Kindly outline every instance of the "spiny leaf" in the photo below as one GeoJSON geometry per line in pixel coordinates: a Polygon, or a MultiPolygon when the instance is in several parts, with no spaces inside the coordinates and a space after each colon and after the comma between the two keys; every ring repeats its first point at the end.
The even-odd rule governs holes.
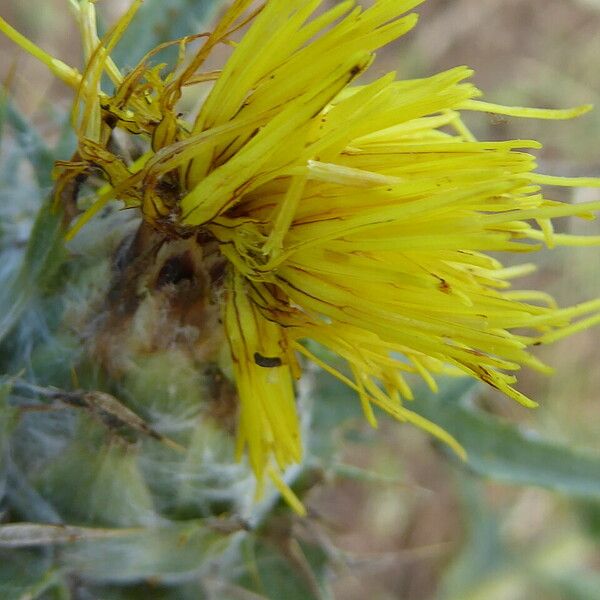
{"type": "Polygon", "coordinates": [[[130,534],[132,530],[90,528],[65,525],[56,525],[32,523],[14,523],[0,526],[0,548],[16,548],[41,545],[75,543],[73,542],[95,539],[110,538],[130,534]]]}
{"type": "MultiPolygon", "coordinates": [[[[62,216],[60,211],[54,209],[49,201],[44,201],[52,185],[52,171],[55,159],[73,144],[72,133],[67,134],[64,128],[55,153],[50,149],[33,125],[10,101],[1,94],[0,99],[0,116],[3,124],[10,127],[17,154],[11,158],[18,162],[25,160],[30,161],[38,190],[28,192],[38,197],[31,205],[35,211],[39,205],[39,211],[29,236],[27,246],[19,268],[0,289],[0,341],[6,336],[35,298],[55,277],[66,256],[63,243],[62,216]]],[[[14,189],[20,189],[25,186],[15,180],[10,183],[11,189],[5,191],[7,202],[19,202],[19,210],[25,204],[15,196],[14,189]]],[[[16,163],[14,173],[20,173],[16,163]]]]}
{"type": "Polygon", "coordinates": [[[42,497],[36,489],[32,486],[23,472],[19,470],[11,459],[7,466],[7,485],[6,494],[9,504],[15,513],[21,517],[30,520],[35,520],[49,524],[59,524],[63,521],[60,516],[47,500],[42,497]]]}
{"type": "Polygon", "coordinates": [[[39,188],[43,192],[47,192],[52,184],[52,169],[54,164],[55,156],[44,141],[35,128],[29,121],[10,101],[2,98],[0,101],[0,105],[5,116],[5,121],[11,128],[16,142],[32,165],[39,188]]]}
{"type": "Polygon", "coordinates": [[[134,531],[112,538],[79,541],[65,547],[61,555],[62,564],[69,570],[74,570],[83,578],[106,582],[132,582],[144,580],[148,578],[161,578],[173,584],[188,579],[191,575],[214,570],[212,559],[219,557],[229,544],[230,534],[218,532],[201,522],[189,522],[181,525],[134,531]]]}
{"type": "MultiPolygon", "coordinates": [[[[436,394],[423,390],[416,394],[416,400],[410,404],[410,409],[439,425],[458,440],[467,452],[466,467],[477,475],[509,483],[525,485],[536,485],[574,496],[600,498],[600,455],[578,451],[564,445],[543,439],[534,432],[522,429],[517,426],[473,408],[468,407],[460,400],[473,392],[475,381],[465,378],[441,381],[440,393],[436,394]]],[[[344,407],[352,404],[351,392],[340,383],[324,375],[317,389],[322,398],[316,403],[317,419],[323,406],[344,407]]],[[[324,434],[316,428],[318,446],[324,447],[320,439],[324,434]]]]}
{"type": "Polygon", "coordinates": [[[297,540],[290,538],[284,546],[261,539],[248,538],[246,548],[246,571],[236,582],[245,588],[270,600],[277,600],[282,597],[288,600],[324,600],[331,598],[325,580],[327,561],[326,553],[317,546],[300,544],[297,540]]]}
{"type": "Polygon", "coordinates": [[[81,422],[71,443],[58,459],[47,466],[37,479],[36,486],[40,493],[54,505],[60,513],[82,522],[96,525],[125,527],[156,526],[164,521],[156,512],[151,494],[139,466],[138,452],[117,439],[102,443],[106,433],[95,423],[88,419],[81,422]]]}
{"type": "Polygon", "coordinates": [[[455,402],[449,402],[442,397],[424,393],[411,406],[416,412],[438,424],[450,433],[463,445],[467,452],[466,466],[478,475],[509,483],[525,485],[535,485],[578,497],[600,497],[600,454],[584,453],[540,437],[534,431],[527,431],[500,419],[455,402]]]}
{"type": "Polygon", "coordinates": [[[18,386],[52,400],[56,400],[77,408],[82,408],[98,418],[104,424],[112,430],[117,430],[123,428],[129,429],[137,433],[154,439],[168,447],[184,454],[185,448],[157,431],[143,419],[112,395],[105,392],[96,390],[88,391],[78,390],[71,392],[64,391],[54,388],[45,388],[29,384],[23,381],[17,381],[18,386]]]}
{"type": "Polygon", "coordinates": [[[0,598],[8,600],[34,600],[41,597],[46,598],[54,597],[58,600],[59,596],[48,596],[43,594],[50,589],[60,585],[62,576],[60,572],[50,566],[48,556],[33,550],[0,550],[0,598]]]}
{"type": "Polygon", "coordinates": [[[19,271],[0,291],[0,341],[8,334],[38,293],[46,287],[56,275],[66,256],[63,241],[63,231],[61,223],[61,212],[55,211],[48,201],[40,211],[30,235],[28,246],[19,271]]]}

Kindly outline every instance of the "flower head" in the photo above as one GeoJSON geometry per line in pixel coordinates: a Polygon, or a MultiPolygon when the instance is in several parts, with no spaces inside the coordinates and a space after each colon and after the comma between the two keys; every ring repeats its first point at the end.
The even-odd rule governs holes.
{"type": "MultiPolygon", "coordinates": [[[[545,198],[539,185],[600,185],[597,180],[557,178],[536,173],[535,159],[527,150],[541,147],[536,141],[477,142],[462,120],[462,111],[481,111],[522,117],[569,118],[586,112],[589,107],[559,111],[502,107],[477,100],[481,94],[468,80],[471,71],[463,66],[421,80],[398,80],[394,72],[359,86],[353,83],[373,62],[375,51],[410,30],[418,19],[410,12],[420,0],[382,0],[365,10],[350,0],[318,13],[322,0],[268,0],[252,13],[250,0],[235,0],[211,33],[203,34],[200,49],[185,58],[189,38],[180,40],[180,61],[172,71],[152,63],[156,48],[125,76],[108,56],[140,4],[137,0],[101,42],[96,35],[91,1],[77,4],[87,59],[82,74],[34,49],[56,73],[77,90],[73,121],[80,135],[77,157],[59,165],[57,189],[91,168],[100,168],[108,182],[68,235],[73,236],[100,208],[113,199],[140,212],[147,224],[169,236],[191,237],[216,243],[226,265],[222,288],[222,311],[239,397],[238,448],[246,452],[259,481],[268,473],[282,486],[278,473],[303,456],[293,383],[302,373],[301,357],[310,359],[355,389],[370,424],[377,424],[373,407],[429,430],[462,452],[456,441],[406,407],[413,396],[405,374],[419,374],[434,391],[436,373],[462,373],[487,383],[527,406],[536,405],[513,387],[520,367],[550,370],[527,351],[530,346],[550,342],[600,321],[600,300],[561,310],[542,292],[510,291],[510,279],[530,271],[531,265],[506,268],[487,252],[533,252],[545,244],[597,244],[600,240],[553,233],[552,218],[574,215],[589,218],[600,202],[572,205],[545,198]],[[116,127],[144,141],[146,151],[132,163],[112,150],[108,140],[116,127]],[[208,86],[208,94],[195,114],[180,115],[178,107],[184,88],[208,86]],[[315,355],[306,341],[313,340],[347,361],[344,374],[315,355]],[[234,47],[221,71],[204,70],[207,57],[221,43],[234,47]],[[116,87],[111,94],[100,89],[105,72],[116,87]],[[236,31],[248,25],[240,42],[231,41],[236,31]]],[[[16,40],[14,32],[1,20],[2,29],[16,40]]]]}

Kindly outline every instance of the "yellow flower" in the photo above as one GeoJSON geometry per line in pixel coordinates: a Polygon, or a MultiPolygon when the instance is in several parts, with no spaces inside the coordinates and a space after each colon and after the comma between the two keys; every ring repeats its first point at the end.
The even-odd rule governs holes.
{"type": "Polygon", "coordinates": [[[79,133],[78,160],[62,163],[57,188],[93,165],[102,168],[108,182],[70,232],[71,237],[106,203],[115,198],[140,211],[145,221],[166,234],[215,240],[227,264],[222,293],[224,326],[228,338],[239,397],[238,450],[245,451],[260,482],[267,473],[300,511],[279,473],[303,457],[293,383],[302,375],[301,356],[312,360],[356,390],[369,423],[376,425],[373,407],[424,428],[462,452],[459,443],[409,409],[404,402],[414,399],[405,374],[416,373],[435,391],[435,374],[460,372],[483,381],[529,407],[536,404],[514,389],[515,373],[523,366],[550,371],[527,351],[529,346],[551,342],[600,321],[600,299],[561,310],[543,292],[510,291],[510,279],[531,271],[531,265],[505,268],[486,252],[533,252],[542,246],[598,244],[600,239],[554,234],[551,219],[573,215],[589,218],[600,202],[572,205],[546,199],[539,185],[600,185],[599,180],[558,178],[536,173],[535,158],[525,150],[541,147],[536,141],[479,142],[462,122],[461,111],[479,111],[522,117],[559,119],[579,116],[590,107],[559,111],[504,107],[479,101],[480,91],[467,81],[472,71],[462,66],[425,79],[401,81],[392,72],[365,85],[351,85],[372,64],[375,51],[413,28],[418,18],[410,12],[421,0],[381,0],[366,10],[349,0],[318,13],[323,0],[268,0],[252,14],[250,0],[236,0],[196,52],[183,61],[188,38],[179,41],[181,60],[171,73],[150,64],[154,50],[125,77],[108,56],[140,4],[138,0],[100,43],[97,39],[92,2],[81,0],[77,5],[87,60],[82,74],[48,56],[0,20],[0,28],[77,90],[73,121],[79,133]],[[109,150],[110,131],[115,126],[146,141],[147,152],[132,164],[109,150]],[[197,114],[180,116],[178,106],[184,87],[205,86],[213,83],[197,114]],[[347,373],[342,373],[311,352],[307,339],[327,348],[347,362],[347,373]],[[234,48],[221,71],[203,71],[207,57],[219,43],[234,48]],[[114,94],[99,89],[103,72],[114,81],[114,94]],[[235,31],[251,22],[239,43],[231,40],[235,31]]]}

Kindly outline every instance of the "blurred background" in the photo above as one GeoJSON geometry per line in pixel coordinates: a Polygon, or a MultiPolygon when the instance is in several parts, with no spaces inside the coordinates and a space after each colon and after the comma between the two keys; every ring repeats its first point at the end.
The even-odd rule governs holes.
{"type": "MultiPolygon", "coordinates": [[[[600,504],[577,493],[553,492],[541,487],[500,483],[471,475],[421,432],[382,419],[378,433],[351,416],[343,433],[343,451],[335,454],[333,472],[312,492],[308,503],[314,518],[301,534],[319,539],[337,565],[331,581],[336,598],[347,600],[428,600],[519,600],[600,599],[600,504]]],[[[428,0],[419,10],[422,19],[415,30],[378,55],[373,74],[396,70],[401,78],[423,77],[460,64],[475,68],[474,80],[490,102],[539,107],[566,107],[587,103],[600,104],[600,0],[428,0]]],[[[468,390],[470,403],[515,424],[530,437],[583,452],[600,452],[600,329],[592,329],[537,353],[558,371],[552,379],[524,371],[518,388],[541,403],[536,411],[527,410],[489,390],[478,387],[468,390]]],[[[533,121],[474,115],[465,119],[480,139],[536,138],[545,144],[539,155],[540,172],[572,176],[600,176],[600,109],[575,121],[533,121]]],[[[36,63],[0,36],[0,75],[21,109],[49,139],[56,135],[54,115],[68,111],[70,92],[36,63]]],[[[542,289],[552,294],[562,306],[600,296],[600,255],[596,249],[562,248],[535,256],[539,272],[515,283],[520,287],[542,289]]],[[[19,0],[1,0],[0,15],[55,56],[78,66],[79,39],[65,0],[44,0],[41,10],[19,0]]],[[[599,190],[548,189],[547,197],[573,202],[599,198],[599,190]]],[[[565,232],[600,234],[599,223],[564,220],[556,227],[565,232]]],[[[97,3],[108,18],[124,9],[125,1],[104,0],[97,3]]]]}

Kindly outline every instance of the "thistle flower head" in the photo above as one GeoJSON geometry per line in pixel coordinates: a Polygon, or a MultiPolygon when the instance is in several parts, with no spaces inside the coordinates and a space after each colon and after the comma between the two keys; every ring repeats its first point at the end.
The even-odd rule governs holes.
{"type": "MultiPolygon", "coordinates": [[[[502,107],[480,101],[481,92],[468,81],[472,71],[463,66],[424,79],[400,81],[394,72],[359,86],[353,82],[371,66],[377,50],[412,29],[418,18],[410,12],[421,0],[381,0],[366,9],[349,0],[321,12],[322,0],[268,0],[253,12],[251,0],[235,0],[211,33],[178,40],[181,56],[173,71],[154,63],[155,49],[125,75],[109,56],[140,4],[138,0],[101,41],[95,33],[94,4],[83,0],[75,5],[83,34],[86,61],[82,74],[34,48],[33,52],[77,92],[72,119],[80,137],[76,157],[57,166],[57,193],[78,176],[100,168],[107,182],[88,209],[77,220],[68,235],[73,237],[108,201],[117,200],[140,212],[145,222],[168,237],[181,237],[216,244],[226,266],[221,285],[222,315],[239,396],[238,450],[245,451],[260,482],[268,473],[294,504],[278,473],[303,456],[293,384],[302,373],[302,360],[310,359],[356,391],[368,421],[376,426],[375,407],[430,431],[462,452],[456,440],[406,407],[413,396],[406,375],[416,373],[435,391],[437,373],[461,373],[479,379],[529,407],[535,404],[514,388],[515,374],[523,365],[546,372],[548,368],[528,352],[529,346],[551,342],[599,321],[600,300],[560,310],[543,292],[510,291],[510,279],[530,271],[530,265],[506,268],[488,252],[533,252],[542,246],[598,244],[598,239],[554,234],[551,219],[573,215],[589,218],[600,202],[572,205],[546,198],[540,185],[600,185],[596,180],[558,178],[539,174],[531,150],[541,146],[531,139],[496,142],[477,141],[462,120],[463,111],[481,111],[521,117],[568,118],[584,113],[589,107],[560,111],[502,107]],[[127,160],[109,143],[116,128],[141,141],[144,151],[137,160],[127,160]],[[180,114],[180,99],[186,87],[208,92],[196,113],[180,114]],[[207,70],[206,60],[222,43],[234,48],[220,71],[207,70]],[[315,354],[309,339],[332,351],[348,364],[344,373],[315,354]],[[113,81],[114,92],[100,88],[104,73],[113,81]],[[198,51],[186,51],[192,38],[202,38],[198,51]],[[245,33],[237,43],[231,39],[245,26],[245,33]]],[[[1,28],[17,41],[15,32],[0,20],[1,28]]]]}

